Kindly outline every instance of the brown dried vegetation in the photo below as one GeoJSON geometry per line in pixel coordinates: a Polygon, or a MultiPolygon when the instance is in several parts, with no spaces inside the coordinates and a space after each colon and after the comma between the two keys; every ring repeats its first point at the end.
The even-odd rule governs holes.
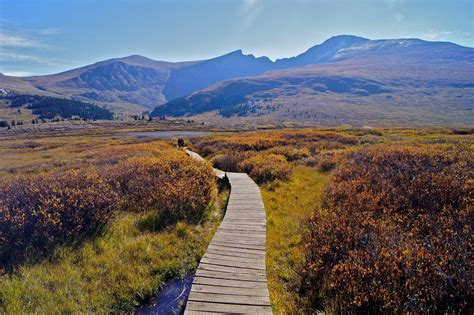
{"type": "Polygon", "coordinates": [[[36,175],[23,175],[17,178],[0,181],[0,265],[6,266],[23,261],[26,257],[41,256],[49,252],[57,245],[67,243],[76,243],[91,235],[98,233],[110,220],[115,212],[122,210],[145,211],[153,209],[159,212],[162,225],[179,220],[195,223],[202,219],[205,211],[216,196],[216,186],[211,166],[194,161],[183,153],[168,148],[163,155],[161,146],[157,151],[153,144],[140,144],[128,146],[105,156],[114,157],[97,161],[92,165],[55,173],[53,172],[36,175]],[[137,157],[129,157],[134,150],[137,157]]]}
{"type": "Polygon", "coordinates": [[[456,312],[469,310],[469,291],[471,287],[469,272],[472,259],[472,223],[473,171],[472,150],[461,146],[424,145],[420,146],[384,146],[368,149],[352,154],[336,168],[325,196],[324,211],[315,211],[311,219],[306,251],[307,259],[306,289],[313,307],[343,311],[371,313],[388,312],[456,312]]]}

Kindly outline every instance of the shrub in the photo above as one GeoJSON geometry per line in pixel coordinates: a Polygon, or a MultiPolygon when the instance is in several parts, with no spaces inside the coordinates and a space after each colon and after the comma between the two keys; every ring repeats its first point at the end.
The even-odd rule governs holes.
{"type": "Polygon", "coordinates": [[[196,161],[188,157],[182,152],[168,151],[166,155],[151,151],[155,156],[140,156],[143,151],[136,151],[137,158],[129,158],[131,151],[127,150],[117,155],[117,160],[112,163],[108,161],[99,162],[96,166],[77,170],[67,170],[60,173],[50,173],[0,181],[0,266],[9,267],[22,262],[27,256],[41,258],[51,252],[54,247],[61,244],[78,242],[99,231],[101,227],[108,223],[115,210],[126,210],[143,211],[154,209],[158,212],[160,228],[177,220],[190,221],[199,221],[216,194],[215,176],[210,166],[196,161]]]}
{"type": "Polygon", "coordinates": [[[263,183],[271,181],[278,179],[287,179],[291,171],[291,167],[284,156],[280,155],[264,153],[258,153],[246,159],[240,163],[240,168],[249,174],[255,181],[259,183],[263,183]]]}
{"type": "Polygon", "coordinates": [[[231,153],[227,154],[220,154],[215,156],[211,161],[214,167],[221,170],[228,172],[236,172],[240,171],[239,164],[244,159],[244,155],[243,154],[235,153],[231,153]]]}
{"type": "Polygon", "coordinates": [[[334,169],[336,166],[336,158],[330,155],[322,155],[317,158],[317,167],[320,171],[325,172],[327,172],[334,169]]]}
{"type": "Polygon", "coordinates": [[[313,305],[344,312],[412,312],[416,313],[455,312],[468,311],[471,285],[469,273],[472,250],[472,207],[469,203],[473,196],[472,177],[473,167],[471,150],[459,148],[443,149],[439,146],[409,147],[400,148],[383,146],[354,153],[336,168],[325,196],[325,211],[315,212],[310,222],[310,230],[307,241],[307,262],[306,289],[313,305]]]}
{"type": "Polygon", "coordinates": [[[310,157],[303,159],[300,162],[301,165],[305,165],[310,167],[314,167],[318,165],[319,159],[313,156],[310,156],[310,157]]]}
{"type": "Polygon", "coordinates": [[[334,150],[340,150],[346,148],[346,145],[339,142],[334,142],[323,140],[324,141],[320,141],[315,144],[316,150],[317,152],[321,151],[334,150]]]}
{"type": "Polygon", "coordinates": [[[44,174],[40,176],[21,177],[16,180],[0,182],[0,254],[0,264],[5,265],[14,259],[19,260],[28,251],[47,252],[53,245],[65,242],[96,231],[100,227],[107,223],[118,201],[117,195],[96,171],[92,169],[80,170],[70,170],[60,174],[44,174]]]}
{"type": "Polygon", "coordinates": [[[160,212],[162,219],[166,221],[186,220],[193,221],[200,220],[206,209],[214,199],[216,192],[215,176],[210,166],[193,160],[180,154],[170,154],[165,157],[146,157],[132,158],[107,169],[107,178],[111,185],[116,188],[122,198],[122,206],[128,210],[146,210],[155,209],[160,212]]]}
{"type": "Polygon", "coordinates": [[[310,151],[306,148],[297,148],[285,146],[280,146],[269,150],[269,152],[276,154],[285,156],[288,162],[299,160],[310,157],[310,151]]]}

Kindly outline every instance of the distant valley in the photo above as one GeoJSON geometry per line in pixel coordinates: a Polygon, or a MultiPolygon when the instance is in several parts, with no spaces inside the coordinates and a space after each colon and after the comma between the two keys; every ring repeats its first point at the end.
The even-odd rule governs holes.
{"type": "Polygon", "coordinates": [[[272,61],[268,58],[245,55],[239,50],[208,60],[173,63],[153,60],[142,56],[133,56],[108,60],[58,74],[20,78],[0,75],[0,88],[3,94],[38,95],[72,99],[103,106],[122,117],[150,112],[152,116],[188,117],[192,116],[213,117],[213,119],[240,118],[286,121],[307,121],[322,125],[389,125],[393,126],[474,125],[474,49],[444,42],[430,42],[414,39],[371,40],[349,35],[333,37],[295,57],[272,61]]]}

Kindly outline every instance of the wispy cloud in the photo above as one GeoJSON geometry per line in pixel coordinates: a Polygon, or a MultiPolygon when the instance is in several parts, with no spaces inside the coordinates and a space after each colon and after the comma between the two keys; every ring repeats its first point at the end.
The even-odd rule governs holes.
{"type": "Polygon", "coordinates": [[[45,48],[46,46],[45,44],[38,40],[25,37],[21,35],[14,34],[10,34],[4,30],[0,30],[0,46],[3,47],[29,48],[45,48]]]}
{"type": "Polygon", "coordinates": [[[255,6],[258,2],[258,0],[242,0],[244,5],[245,8],[246,6],[246,9],[250,9],[255,6]]]}
{"type": "Polygon", "coordinates": [[[42,58],[38,56],[33,55],[9,52],[0,52],[0,60],[5,61],[13,61],[17,62],[19,61],[40,62],[45,62],[44,58],[42,58]]]}
{"type": "Polygon", "coordinates": [[[44,28],[46,29],[42,29],[36,30],[36,34],[37,32],[40,36],[41,35],[47,36],[54,35],[62,33],[62,29],[58,28],[44,28]]]}
{"type": "Polygon", "coordinates": [[[393,16],[394,20],[395,18],[396,23],[401,23],[405,18],[405,16],[403,14],[399,13],[395,13],[393,16]]]}
{"type": "Polygon", "coordinates": [[[261,5],[260,0],[242,0],[241,17],[241,22],[240,24],[243,29],[246,29],[253,25],[254,23],[258,18],[262,10],[263,9],[261,5]]]}
{"type": "Polygon", "coordinates": [[[384,0],[387,6],[391,9],[392,9],[397,6],[397,5],[402,4],[406,1],[404,0],[384,0]]]}
{"type": "Polygon", "coordinates": [[[2,52],[4,51],[0,52],[0,60],[2,61],[19,62],[31,62],[44,64],[51,65],[62,65],[66,63],[60,61],[45,57],[39,56],[39,55],[23,53],[13,52],[2,52]]]}
{"type": "Polygon", "coordinates": [[[438,30],[430,29],[425,33],[420,36],[424,39],[431,40],[446,40],[449,36],[453,34],[453,32],[452,31],[438,30]]]}
{"type": "Polygon", "coordinates": [[[0,67],[2,72],[12,74],[27,73],[26,68],[40,66],[54,66],[63,65],[63,62],[50,58],[51,49],[53,48],[50,44],[51,37],[62,31],[58,28],[48,28],[29,30],[24,28],[20,29],[16,26],[10,24],[6,21],[0,20],[0,67]],[[25,69],[20,69],[17,67],[25,67],[25,69]],[[11,71],[6,70],[11,69],[11,71]]]}

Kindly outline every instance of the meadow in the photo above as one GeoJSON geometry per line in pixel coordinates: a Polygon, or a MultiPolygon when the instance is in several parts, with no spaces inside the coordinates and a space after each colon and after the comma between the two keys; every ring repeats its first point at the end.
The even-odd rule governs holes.
{"type": "Polygon", "coordinates": [[[469,287],[469,275],[472,247],[472,218],[473,138],[471,130],[429,129],[366,129],[339,128],[311,130],[287,130],[211,136],[194,143],[194,149],[204,155],[217,167],[231,171],[245,171],[261,185],[267,213],[267,275],[273,309],[277,313],[316,313],[322,311],[330,313],[429,312],[464,312],[470,308],[469,287]]]}
{"type": "Polygon", "coordinates": [[[79,133],[63,136],[11,138],[1,142],[2,157],[0,188],[0,288],[0,313],[102,313],[131,311],[148,302],[166,281],[193,272],[220,221],[228,193],[225,187],[218,187],[211,166],[194,161],[170,142],[95,134],[86,135],[79,133]]]}
{"type": "Polygon", "coordinates": [[[472,249],[473,135],[470,129],[378,129],[341,127],[325,129],[288,129],[211,134],[191,139],[189,147],[209,160],[210,164],[201,164],[188,157],[171,142],[149,138],[119,137],[113,128],[94,130],[69,130],[67,134],[13,134],[0,142],[0,152],[5,159],[0,160],[0,243],[0,313],[38,313],[129,312],[148,302],[166,281],[193,272],[218,226],[224,211],[229,190],[216,184],[211,165],[226,171],[246,172],[260,185],[267,213],[267,277],[274,313],[283,314],[406,312],[463,312],[469,309],[469,274],[472,249]]]}

